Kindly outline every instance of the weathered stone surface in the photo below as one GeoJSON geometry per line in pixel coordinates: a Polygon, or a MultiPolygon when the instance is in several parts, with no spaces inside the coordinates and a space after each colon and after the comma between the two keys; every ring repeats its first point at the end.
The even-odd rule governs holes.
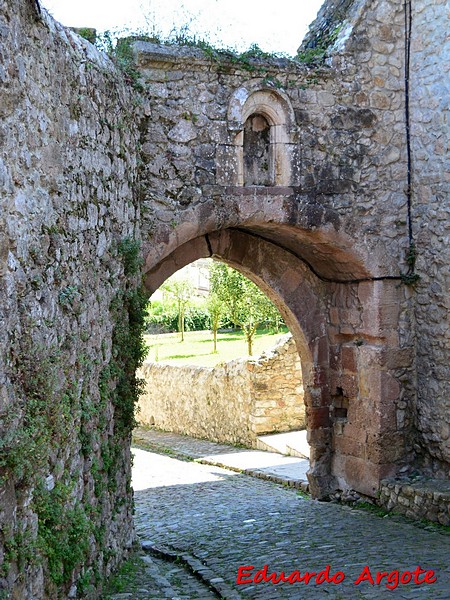
{"type": "Polygon", "coordinates": [[[112,332],[116,325],[111,306],[125,289],[133,290],[118,249],[122,239],[135,236],[139,213],[136,197],[138,122],[134,96],[112,63],[85,41],[53,21],[44,11],[38,21],[33,12],[33,2],[10,0],[0,8],[0,115],[0,570],[0,597],[27,599],[76,597],[78,578],[83,577],[87,588],[118,565],[133,540],[129,434],[117,432],[119,409],[113,405],[114,376],[107,377],[113,346],[112,332]]]}
{"type": "Polygon", "coordinates": [[[446,526],[450,525],[450,481],[431,479],[425,477],[403,478],[399,477],[395,479],[386,479],[381,482],[378,503],[383,507],[400,514],[404,514],[410,518],[431,520],[446,526]]]}

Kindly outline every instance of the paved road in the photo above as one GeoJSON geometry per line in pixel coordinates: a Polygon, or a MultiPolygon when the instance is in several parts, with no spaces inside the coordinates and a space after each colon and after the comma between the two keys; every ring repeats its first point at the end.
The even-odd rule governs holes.
{"type": "MultiPolygon", "coordinates": [[[[135,517],[138,534],[150,546],[175,550],[183,557],[175,563],[177,569],[189,566],[198,572],[205,565],[205,578],[211,581],[227,600],[251,598],[263,600],[289,599],[300,600],[376,599],[380,598],[446,600],[450,599],[450,534],[421,528],[389,517],[381,518],[364,511],[329,503],[321,503],[300,496],[297,490],[213,466],[184,461],[136,449],[134,475],[136,507],[135,517]],[[262,570],[267,565],[266,579],[273,571],[295,580],[309,572],[319,573],[329,565],[328,578],[336,581],[316,583],[314,575],[310,582],[258,582],[257,571],[262,570]],[[377,584],[377,572],[391,573],[389,582],[386,576],[377,584]],[[241,574],[242,586],[236,583],[240,567],[249,567],[241,574]],[[397,583],[397,570],[406,582],[411,577],[411,583],[397,583]],[[364,579],[359,585],[354,585],[358,578],[364,579]],[[431,583],[420,583],[427,578],[431,583]]],[[[200,584],[182,589],[188,570],[177,572],[177,590],[161,584],[159,598],[218,598],[216,594],[200,584]]],[[[124,593],[116,598],[159,597],[124,593]]]]}

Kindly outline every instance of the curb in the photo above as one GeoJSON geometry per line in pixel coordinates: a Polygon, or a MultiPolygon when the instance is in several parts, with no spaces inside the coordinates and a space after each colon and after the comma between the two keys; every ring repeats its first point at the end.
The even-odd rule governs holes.
{"type": "Polygon", "coordinates": [[[147,553],[159,558],[172,562],[182,563],[187,568],[203,583],[211,590],[222,600],[241,600],[241,596],[226,583],[223,578],[219,577],[197,557],[180,550],[179,551],[162,546],[157,546],[148,540],[143,540],[141,544],[142,549],[147,553]]]}
{"type": "Polygon", "coordinates": [[[247,475],[253,477],[269,481],[289,487],[301,490],[304,493],[309,493],[309,483],[303,480],[291,479],[269,474],[263,471],[256,469],[241,469],[224,464],[218,461],[203,459],[193,459],[193,461],[202,464],[220,467],[229,470],[247,475]]]}

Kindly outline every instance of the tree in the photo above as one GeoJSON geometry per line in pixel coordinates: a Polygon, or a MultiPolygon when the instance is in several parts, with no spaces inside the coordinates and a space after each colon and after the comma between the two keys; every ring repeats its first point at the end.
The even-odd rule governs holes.
{"type": "Polygon", "coordinates": [[[268,307],[267,316],[267,321],[271,326],[274,332],[278,334],[281,326],[285,325],[284,320],[277,307],[273,303],[269,301],[270,303],[268,307]]]}
{"type": "Polygon", "coordinates": [[[175,279],[169,278],[161,287],[162,290],[174,298],[177,304],[178,314],[178,330],[181,334],[181,341],[184,342],[185,320],[186,310],[193,295],[194,289],[192,283],[186,279],[175,279]]]}
{"type": "Polygon", "coordinates": [[[221,300],[226,308],[225,313],[234,325],[239,325],[245,334],[248,348],[248,354],[252,356],[254,337],[258,328],[267,321],[274,321],[276,314],[281,319],[277,309],[269,299],[261,291],[256,285],[240,273],[223,263],[216,263],[212,266],[210,279],[212,292],[221,300]]]}
{"type": "Polygon", "coordinates": [[[164,298],[161,300],[152,300],[148,305],[146,323],[147,321],[147,333],[164,333],[177,331],[178,321],[178,313],[176,301],[171,297],[169,298],[164,298]]]}
{"type": "Polygon", "coordinates": [[[237,314],[238,306],[244,290],[244,286],[243,282],[245,278],[239,272],[223,263],[218,262],[214,262],[211,267],[210,272],[210,279],[211,293],[216,295],[219,300],[223,303],[226,309],[226,315],[233,324],[234,328],[238,325],[237,318],[237,314]]]}
{"type": "Polygon", "coordinates": [[[238,304],[236,313],[237,321],[244,333],[246,338],[249,356],[253,355],[253,345],[254,337],[259,327],[268,320],[274,308],[275,308],[271,301],[266,297],[254,283],[242,276],[244,280],[243,283],[243,293],[238,304]]]}
{"type": "Polygon", "coordinates": [[[213,333],[213,337],[214,345],[213,353],[217,353],[217,331],[221,325],[222,317],[224,313],[224,305],[222,301],[215,293],[210,293],[210,294],[207,300],[207,309],[210,317],[211,329],[213,333]]]}

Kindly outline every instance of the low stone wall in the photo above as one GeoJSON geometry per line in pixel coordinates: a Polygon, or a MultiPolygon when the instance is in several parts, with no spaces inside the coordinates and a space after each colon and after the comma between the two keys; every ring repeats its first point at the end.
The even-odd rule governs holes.
{"type": "Polygon", "coordinates": [[[382,481],[380,488],[380,493],[379,504],[383,507],[390,511],[399,513],[413,519],[425,519],[436,522],[446,526],[450,525],[450,481],[432,479],[426,480],[422,479],[418,481],[389,479],[382,481]]]}
{"type": "Polygon", "coordinates": [[[287,431],[306,428],[305,409],[303,398],[303,391],[302,374],[300,360],[293,338],[289,334],[280,340],[278,344],[271,349],[263,353],[258,359],[247,361],[246,368],[249,373],[250,389],[250,394],[252,401],[252,412],[250,416],[251,430],[257,435],[274,432],[287,431]]]}
{"type": "Polygon", "coordinates": [[[254,446],[258,434],[305,428],[305,413],[300,361],[293,338],[289,335],[282,338],[276,346],[256,359],[239,359],[213,368],[190,366],[177,366],[166,364],[145,362],[138,375],[146,380],[146,389],[140,400],[138,418],[141,425],[153,425],[164,430],[185,434],[214,441],[254,446]]]}

